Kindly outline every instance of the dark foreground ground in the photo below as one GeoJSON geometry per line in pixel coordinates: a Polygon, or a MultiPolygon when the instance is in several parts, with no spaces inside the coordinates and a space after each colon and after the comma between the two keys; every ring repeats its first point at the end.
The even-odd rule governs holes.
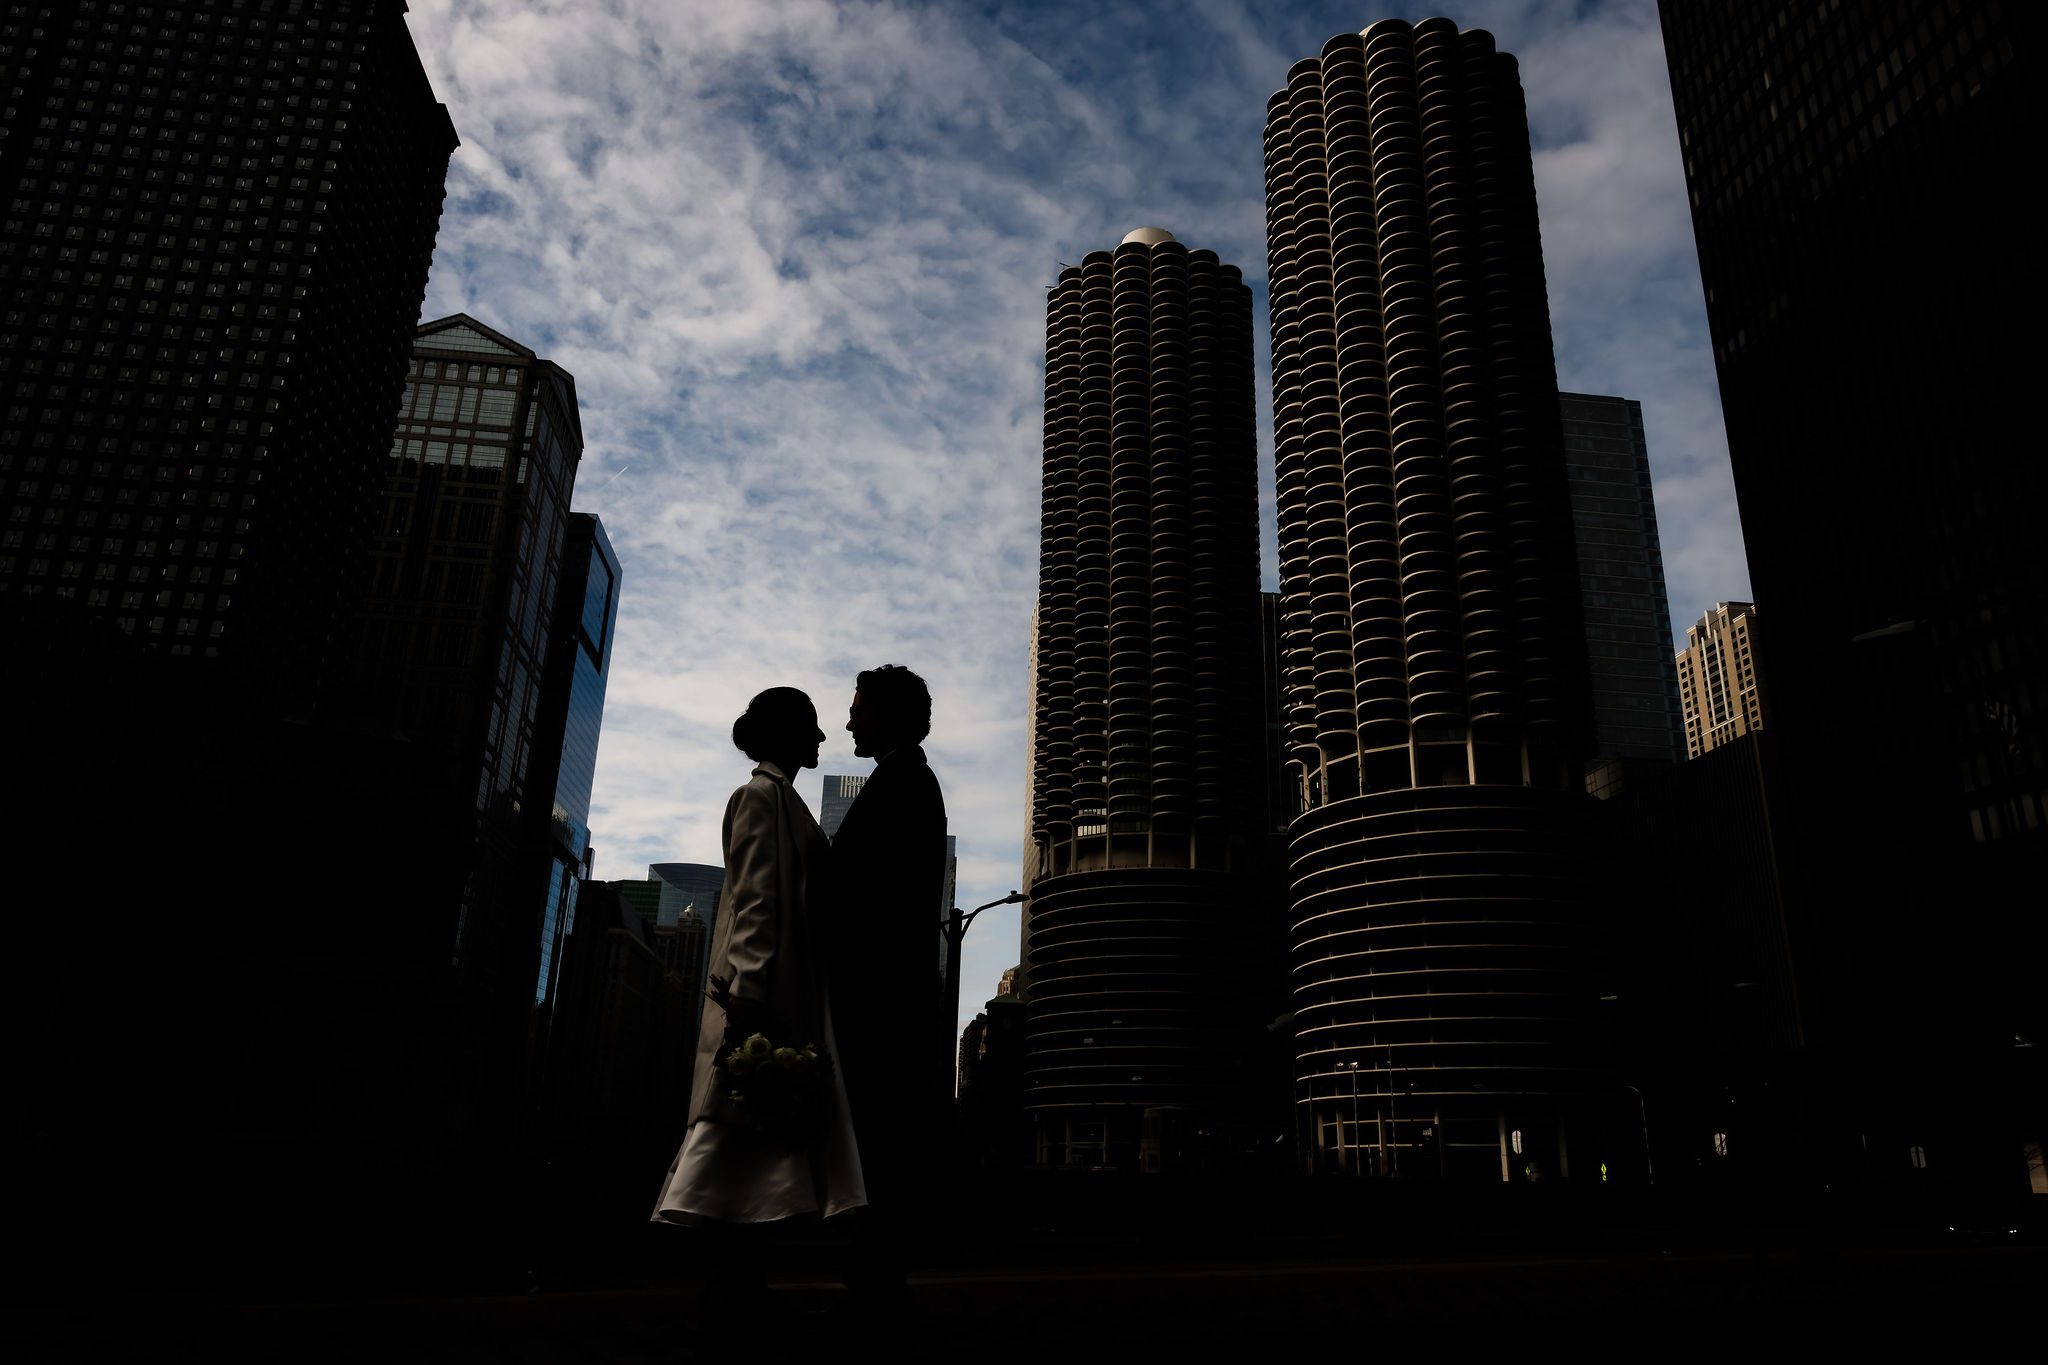
{"type": "Polygon", "coordinates": [[[1573,1250],[1359,1255],[1341,1248],[1251,1247],[1241,1258],[1130,1256],[1123,1247],[1040,1245],[1019,1263],[963,1265],[917,1275],[907,1316],[875,1327],[852,1320],[827,1254],[786,1254],[773,1274],[774,1306],[748,1314],[703,1299],[701,1271],[671,1266],[528,1290],[274,1295],[161,1291],[139,1282],[46,1297],[28,1311],[29,1348],[12,1359],[42,1361],[580,1362],[633,1365],[704,1361],[748,1365],[840,1355],[856,1360],[1362,1360],[1390,1349],[1428,1351],[1430,1359],[1460,1359],[1482,1347],[1541,1362],[1567,1352],[1596,1359],[1691,1359],[1704,1349],[1776,1358],[1872,1351],[1885,1360],[1910,1346],[1973,1359],[2030,1359],[2048,1295],[2048,1249],[2038,1245],[1573,1250]]]}

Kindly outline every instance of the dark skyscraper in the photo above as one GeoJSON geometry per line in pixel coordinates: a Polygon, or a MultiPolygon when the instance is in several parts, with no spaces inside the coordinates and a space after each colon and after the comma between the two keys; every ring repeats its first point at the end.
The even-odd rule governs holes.
{"type": "Polygon", "coordinates": [[[1661,550],[1640,403],[1623,398],[1561,392],[1560,399],[1567,475],[1580,573],[1581,601],[1587,636],[1594,725],[1593,761],[1669,765],[1684,757],[1683,732],[1661,550]]]}
{"type": "Polygon", "coordinates": [[[1063,270],[1048,300],[1042,528],[1031,807],[1037,866],[1025,945],[1030,989],[1025,1102],[1035,1124],[1040,1159],[1053,1164],[1135,1164],[1145,1110],[1165,1106],[1216,1116],[1230,1106],[1223,1066],[1235,1023],[1258,1008],[1246,986],[1242,918],[1252,900],[1263,804],[1251,302],[1237,268],[1147,227],[1063,270]]]}
{"type": "Polygon", "coordinates": [[[474,905],[500,902],[495,887],[517,862],[518,814],[528,800],[552,800],[552,794],[529,791],[542,689],[581,433],[573,379],[564,371],[465,314],[421,324],[388,450],[384,506],[354,640],[340,670],[349,693],[375,701],[401,731],[435,744],[449,757],[451,779],[474,797],[481,850],[478,874],[453,945],[458,956],[470,956],[476,933],[494,939],[496,924],[470,924],[474,905]]]}
{"type": "Polygon", "coordinates": [[[2039,216],[2026,167],[2039,162],[2039,100],[2024,53],[2026,6],[1992,0],[1706,3],[1666,0],[1660,11],[1755,602],[1768,624],[1762,698],[1809,857],[1794,901],[1812,914],[1801,986],[1820,1048],[1849,1068],[1854,1121],[1841,1158],[1877,1178],[1937,1180],[1975,1172],[2019,1183],[2022,1141],[2048,1138],[2038,1046],[2043,1029],[2041,880],[2048,852],[2048,559],[2040,550],[2048,484],[2034,402],[2039,345],[2027,296],[2040,271],[2039,216]],[[2024,1120],[2005,1097],[2026,1093],[2024,1120]]]}
{"type": "Polygon", "coordinates": [[[0,432],[0,596],[40,616],[39,637],[127,637],[129,652],[205,661],[211,697],[277,714],[310,701],[343,590],[373,531],[385,445],[432,251],[455,130],[428,85],[396,0],[304,6],[77,4],[12,6],[0,18],[0,76],[12,90],[0,136],[0,383],[7,410],[0,432]]]}
{"type": "Polygon", "coordinates": [[[1607,1078],[1597,1035],[1589,831],[1581,765],[1590,741],[1585,652],[1526,112],[1516,64],[1484,34],[1439,18],[1415,25],[1392,19],[1330,40],[1268,103],[1266,154],[1283,656],[1291,765],[1304,793],[1292,840],[1297,1105],[1313,1168],[1496,1180],[1587,1175],[1607,1078]]]}
{"type": "Polygon", "coordinates": [[[202,912],[140,954],[108,955],[54,917],[25,925],[23,1010],[52,1041],[22,1098],[22,1131],[40,1133],[50,1237],[102,1221],[103,1173],[118,1162],[124,1113],[159,1113],[164,1159],[184,1173],[153,1227],[213,1226],[216,1246],[280,1246],[253,1228],[276,1227],[276,1171],[319,1168],[363,1229],[418,1215],[407,1167],[449,1158],[464,1111],[436,1026],[446,1015],[447,921],[471,848],[431,754],[315,704],[377,527],[390,438],[438,224],[454,128],[429,86],[398,0],[169,4],[68,0],[0,8],[0,614],[8,622],[0,694],[21,724],[8,754],[10,782],[46,835],[11,893],[23,905],[58,903],[84,867],[116,884],[202,884],[202,912]],[[350,828],[368,834],[360,855],[336,853],[350,828]]]}
{"type": "Polygon", "coordinates": [[[572,486],[583,442],[573,379],[558,367],[464,313],[420,325],[408,378],[388,432],[384,501],[353,636],[333,672],[329,693],[437,752],[450,793],[467,808],[475,858],[464,891],[435,927],[459,972],[457,1057],[480,1082],[484,1108],[512,1102],[520,1084],[510,1073],[523,1055],[543,959],[542,848],[533,820],[550,812],[557,792],[533,782],[541,750],[560,754],[566,741],[539,724],[545,668],[555,630],[582,631],[582,610],[566,621],[555,620],[572,486]]]}

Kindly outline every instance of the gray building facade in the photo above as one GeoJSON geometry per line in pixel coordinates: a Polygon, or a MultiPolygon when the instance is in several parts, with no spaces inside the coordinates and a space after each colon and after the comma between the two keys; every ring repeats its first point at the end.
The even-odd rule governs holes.
{"type": "Polygon", "coordinates": [[[1592,764],[1616,760],[1668,765],[1684,758],[1684,740],[1663,563],[1640,402],[1626,398],[1561,392],[1559,396],[1592,690],[1594,737],[1592,764]]]}

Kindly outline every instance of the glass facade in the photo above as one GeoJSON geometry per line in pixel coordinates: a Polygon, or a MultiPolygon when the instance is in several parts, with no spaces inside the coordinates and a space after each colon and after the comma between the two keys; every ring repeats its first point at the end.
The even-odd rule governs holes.
{"type": "Polygon", "coordinates": [[[544,1003],[553,997],[562,945],[574,929],[574,913],[577,896],[580,889],[579,864],[555,856],[550,858],[540,941],[540,955],[535,987],[535,1003],[544,1003]]]}
{"type": "Polygon", "coordinates": [[[398,727],[420,737],[452,743],[476,755],[478,812],[518,810],[524,802],[553,592],[560,577],[568,501],[581,444],[572,383],[561,371],[510,340],[489,341],[480,325],[459,315],[421,327],[390,444],[379,538],[373,550],[354,654],[354,682],[383,698],[398,727]]]}
{"type": "MultiPolygon", "coordinates": [[[[571,833],[570,846],[580,849],[587,840],[589,811],[618,599],[619,576],[617,564],[600,522],[595,516],[572,514],[569,552],[583,571],[581,596],[573,644],[573,661],[560,768],[556,778],[552,812],[554,821],[571,833]]],[[[570,606],[570,593],[564,592],[564,607],[570,606]]]]}
{"type": "Polygon", "coordinates": [[[658,926],[671,926],[679,922],[685,910],[692,910],[704,923],[708,932],[715,928],[722,892],[724,872],[723,866],[676,862],[650,865],[649,874],[660,886],[655,918],[658,926]]]}
{"type": "Polygon", "coordinates": [[[621,578],[615,555],[598,517],[573,512],[567,519],[562,574],[552,615],[556,626],[536,740],[553,760],[536,766],[536,781],[548,781],[552,789],[547,808],[550,854],[550,870],[540,926],[540,962],[535,984],[536,1001],[545,1001],[552,991],[552,962],[564,938],[573,931],[575,900],[581,881],[589,875],[589,814],[621,578]]]}
{"type": "Polygon", "coordinates": [[[659,941],[665,941],[664,953],[674,969],[684,974],[691,993],[688,1017],[694,1021],[701,1012],[708,968],[708,946],[715,931],[724,878],[723,866],[678,862],[649,865],[650,878],[659,886],[654,928],[659,941]],[[703,945],[684,953],[685,942],[703,945]],[[669,938],[681,931],[688,936],[669,938]]]}
{"type": "Polygon", "coordinates": [[[828,838],[835,837],[845,816],[866,780],[865,776],[830,774],[824,775],[819,822],[822,830],[828,838]]]}
{"type": "MultiPolygon", "coordinates": [[[[454,952],[499,957],[499,926],[492,923],[478,940],[472,907],[515,902],[525,810],[533,802],[551,800],[552,777],[535,773],[539,715],[557,589],[562,577],[570,494],[582,444],[573,381],[564,371],[465,314],[420,325],[389,440],[382,506],[365,576],[364,594],[341,673],[345,686],[402,732],[442,748],[473,793],[480,857],[457,920],[454,952]]],[[[583,839],[571,839],[570,860],[581,863],[583,839]]]]}

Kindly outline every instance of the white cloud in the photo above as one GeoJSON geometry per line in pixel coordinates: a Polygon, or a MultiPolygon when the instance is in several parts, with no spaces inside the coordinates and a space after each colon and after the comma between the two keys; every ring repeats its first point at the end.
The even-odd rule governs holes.
{"type": "MultiPolygon", "coordinates": [[[[748,765],[729,745],[728,724],[754,690],[783,682],[811,691],[827,721],[827,769],[861,771],[837,725],[858,667],[905,662],[930,678],[939,704],[931,750],[961,840],[960,904],[990,900],[1016,885],[1021,825],[1025,639],[1035,581],[1043,291],[1060,265],[1153,222],[1238,264],[1263,288],[1263,103],[1290,63],[1361,19],[1353,5],[921,5],[902,0],[414,0],[409,23],[459,133],[427,315],[468,310],[576,374],[587,441],[576,506],[601,515],[624,563],[625,587],[591,819],[603,876],[634,876],[652,860],[717,861],[719,812],[748,765]]],[[[1581,14],[1571,5],[1477,7],[1522,63],[1543,148],[1538,167],[1563,383],[1645,400],[1676,614],[1744,587],[1654,11],[1646,1],[1581,14]]],[[[1017,957],[1015,912],[985,915],[968,939],[968,1008],[1017,957]]]]}

